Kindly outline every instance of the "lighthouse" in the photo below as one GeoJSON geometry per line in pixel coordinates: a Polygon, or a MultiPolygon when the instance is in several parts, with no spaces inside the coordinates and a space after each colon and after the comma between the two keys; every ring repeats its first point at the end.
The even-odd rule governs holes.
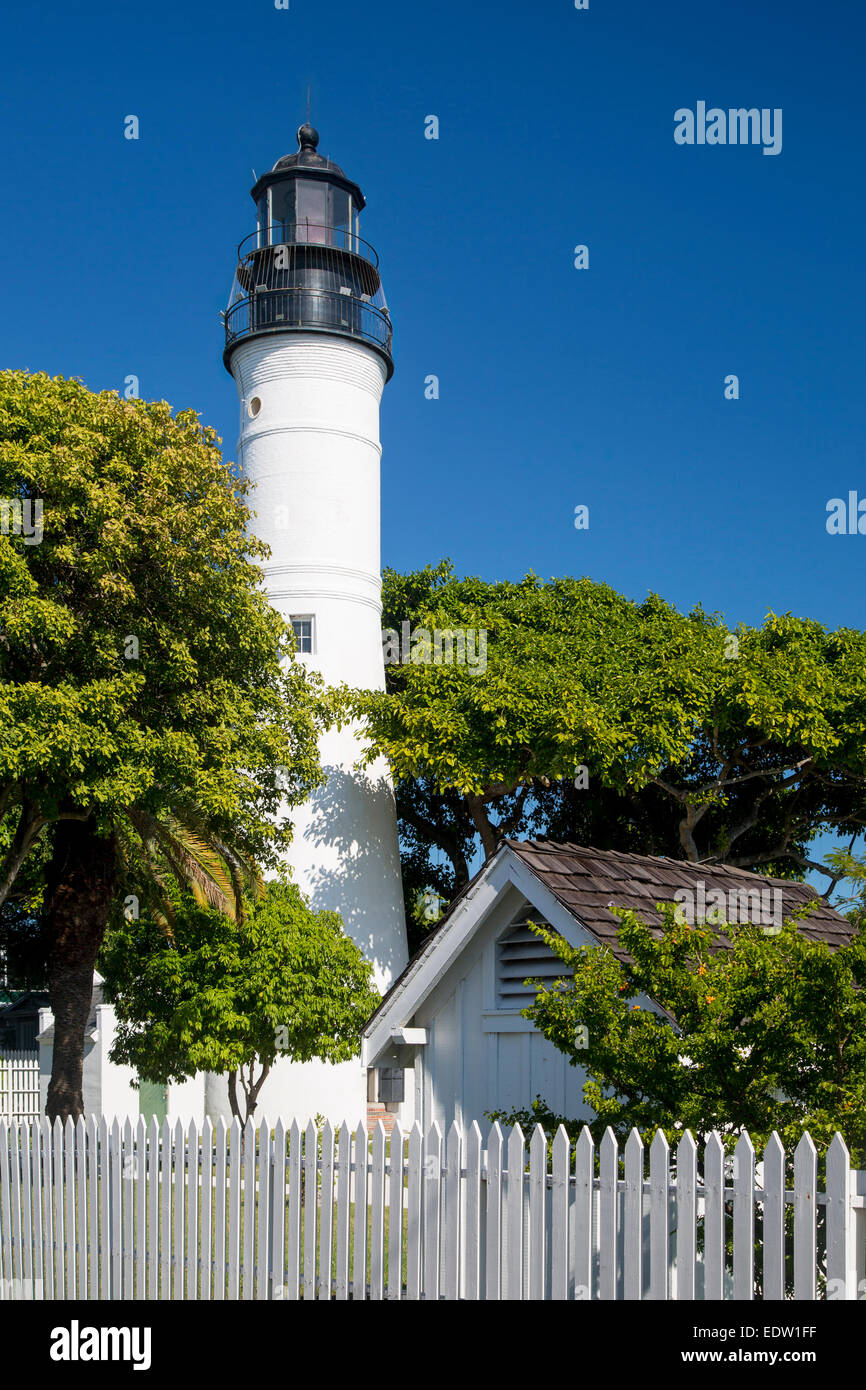
{"type": "MultiPolygon", "coordinates": [[[[252,530],[271,548],[263,578],[270,602],[293,628],[300,658],[329,684],[384,690],[381,613],[379,409],[384,387],[393,372],[392,329],[375,250],[359,233],[365,196],[338,165],[318,153],[319,133],[307,123],[298,130],[298,152],[282,157],[252,188],[257,227],[238,247],[236,273],[226,314],[224,363],[236,382],[240,405],[238,461],[251,485],[252,530]]],[[[287,855],[294,880],[314,908],[339,911],[346,931],[373,965],[375,985],[383,992],[407,962],[407,949],[393,788],[384,760],[361,771],[355,766],[364,749],[357,727],[345,727],[323,734],[319,755],[328,780],[293,816],[294,838],[287,855]]],[[[280,1108],[350,1119],[358,1108],[360,1064],[281,1064],[280,1108]]]]}

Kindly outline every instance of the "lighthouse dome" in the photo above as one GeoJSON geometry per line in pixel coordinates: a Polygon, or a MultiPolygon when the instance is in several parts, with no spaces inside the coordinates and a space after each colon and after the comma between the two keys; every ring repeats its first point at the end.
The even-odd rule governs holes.
{"type": "Polygon", "coordinates": [[[316,169],[330,173],[345,181],[346,177],[341,167],[331,160],[319,154],[317,148],[320,139],[319,132],[309,124],[304,124],[297,130],[298,150],[294,153],[282,156],[275,164],[271,172],[276,173],[300,169],[316,169]]]}

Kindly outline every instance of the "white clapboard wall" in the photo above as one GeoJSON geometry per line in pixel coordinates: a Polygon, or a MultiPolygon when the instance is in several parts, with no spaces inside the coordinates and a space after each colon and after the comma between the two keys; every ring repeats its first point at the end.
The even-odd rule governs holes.
{"type": "Polygon", "coordinates": [[[866,1298],[866,1173],[853,1170],[841,1135],[830,1144],[821,1185],[816,1148],[806,1133],[791,1156],[774,1135],[759,1162],[746,1133],[728,1155],[715,1134],[701,1153],[687,1130],[673,1153],[659,1132],[647,1150],[635,1130],[621,1151],[610,1129],[596,1148],[587,1129],[573,1145],[562,1128],[551,1140],[537,1127],[528,1144],[521,1130],[492,1127],[484,1141],[479,1125],[408,1132],[324,1127],[211,1125],[95,1120],[0,1122],[0,1297],[7,1299],[527,1299],[532,1300],[866,1298]]]}

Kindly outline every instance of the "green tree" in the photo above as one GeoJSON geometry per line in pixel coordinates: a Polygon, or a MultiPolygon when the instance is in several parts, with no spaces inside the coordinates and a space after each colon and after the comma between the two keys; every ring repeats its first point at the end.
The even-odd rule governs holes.
{"type": "Polygon", "coordinates": [[[0,372],[0,499],[7,518],[41,513],[38,536],[14,524],[4,526],[0,546],[0,905],[36,847],[50,841],[41,910],[55,1027],[54,1071],[49,1094],[48,1115],[80,1115],[83,1033],[91,996],[92,973],[120,880],[124,845],[137,836],[145,859],[153,826],[196,809],[214,840],[266,868],[291,833],[288,824],[276,824],[281,798],[298,805],[321,777],[316,738],[331,709],[315,681],[293,657],[294,643],[261,588],[259,562],[267,551],[247,533],[246,485],[221,458],[216,435],[191,411],[89,391],[79,382],[17,372],[0,372]]]}
{"type": "Polygon", "coordinates": [[[134,1066],[143,1079],[164,1084],[185,1079],[202,1070],[227,1073],[231,1111],[243,1122],[254,1114],[261,1087],[280,1054],[302,1061],[320,1058],[334,1063],[348,1060],[359,1053],[361,1028],[380,1000],[370,983],[373,968],[343,930],[338,913],[312,911],[294,884],[270,882],[262,899],[252,904],[239,923],[214,910],[187,902],[175,908],[171,941],[152,919],[122,920],[109,932],[99,964],[108,994],[117,1007],[118,1029],[112,1059],[134,1066]],[[242,1114],[238,1099],[238,1085],[245,1100],[242,1114]]]}
{"type": "Polygon", "coordinates": [[[834,877],[834,887],[842,881],[846,882],[850,891],[845,893],[840,889],[833,904],[837,911],[843,912],[858,928],[866,927],[866,855],[854,853],[854,843],[857,837],[855,835],[847,847],[838,847],[825,856],[825,862],[834,877]]]}
{"type": "Polygon", "coordinates": [[[498,582],[457,578],[447,562],[409,575],[384,573],[384,627],[486,631],[486,665],[426,661],[422,643],[414,644],[418,659],[386,665],[386,692],[358,693],[354,701],[371,737],[371,755],[386,754],[396,779],[407,902],[429,885],[450,898],[468,879],[477,845],[489,859],[506,835],[546,834],[611,848],[737,865],[797,878],[810,868],[828,871],[810,857],[809,842],[827,826],[849,834],[866,820],[866,633],[845,629],[832,632],[807,619],[770,615],[761,628],[738,627],[735,632],[699,609],[685,616],[655,595],[638,604],[587,578],[498,582]]]}
{"type": "MultiPolygon", "coordinates": [[[[575,1065],[587,1069],[583,1096],[597,1116],[591,1128],[599,1135],[608,1124],[623,1139],[634,1125],[647,1136],[661,1127],[673,1142],[685,1126],[701,1141],[713,1130],[748,1131],[756,1145],[763,1146],[775,1128],[787,1145],[794,1146],[806,1128],[819,1146],[828,1143],[837,1128],[861,1160],[866,1153],[866,939],[859,932],[848,945],[834,950],[805,936],[794,918],[773,935],[754,925],[688,925],[668,903],[660,931],[652,929],[631,912],[620,911],[619,943],[629,955],[624,964],[606,947],[573,948],[556,933],[538,925],[533,928],[572,972],[571,978],[538,989],[534,1003],[521,1012],[575,1065]],[[648,996],[658,1010],[638,1007],[637,997],[648,996]],[[719,932],[731,943],[719,950],[719,932]]],[[[531,1118],[553,1119],[542,1101],[531,1118]]]]}

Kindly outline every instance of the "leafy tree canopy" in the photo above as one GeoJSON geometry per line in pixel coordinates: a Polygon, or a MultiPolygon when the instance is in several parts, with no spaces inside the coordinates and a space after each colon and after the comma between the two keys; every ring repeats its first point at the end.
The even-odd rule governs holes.
{"type": "Polygon", "coordinates": [[[247,1104],[245,1119],[254,1109],[259,1091],[275,1060],[282,1054],[303,1062],[317,1057],[334,1063],[348,1060],[359,1053],[361,1028],[380,1000],[371,984],[372,967],[344,931],[338,913],[312,911],[293,883],[268,883],[264,898],[249,905],[240,924],[210,908],[187,902],[176,907],[171,939],[149,918],[121,922],[109,932],[99,963],[109,996],[117,1006],[118,1030],[112,1058],[134,1066],[143,1079],[161,1083],[183,1080],[202,1070],[228,1073],[233,1112],[237,1114],[236,1084],[239,1079],[247,1104]]]}
{"type": "Polygon", "coordinates": [[[477,842],[489,858],[505,835],[547,834],[600,846],[757,867],[781,876],[799,876],[813,865],[807,846],[817,832],[830,826],[850,835],[866,821],[866,634],[849,628],[831,632],[812,620],[770,614],[760,629],[741,625],[734,631],[699,609],[685,616],[654,594],[638,604],[587,578],[491,582],[456,578],[448,561],[410,575],[384,575],[384,627],[396,631],[485,632],[487,662],[448,660],[449,642],[442,643],[440,663],[421,640],[411,643],[410,660],[386,664],[386,692],[357,693],[354,708],[365,718],[374,754],[385,752],[396,776],[408,900],[429,884],[450,898],[467,879],[477,842]]]}
{"type": "Polygon", "coordinates": [[[293,641],[265,598],[258,563],[266,550],[247,533],[246,485],[222,462],[217,436],[190,409],[173,414],[167,403],[120,399],[113,392],[91,393],[79,381],[9,371],[0,373],[0,502],[5,515],[0,541],[0,903],[45,827],[62,819],[93,815],[103,831],[135,807],[145,839],[158,816],[192,807],[211,827],[268,865],[283,833],[273,827],[281,799],[298,804],[320,777],[316,734],[329,709],[314,679],[292,657],[293,641]]]}

